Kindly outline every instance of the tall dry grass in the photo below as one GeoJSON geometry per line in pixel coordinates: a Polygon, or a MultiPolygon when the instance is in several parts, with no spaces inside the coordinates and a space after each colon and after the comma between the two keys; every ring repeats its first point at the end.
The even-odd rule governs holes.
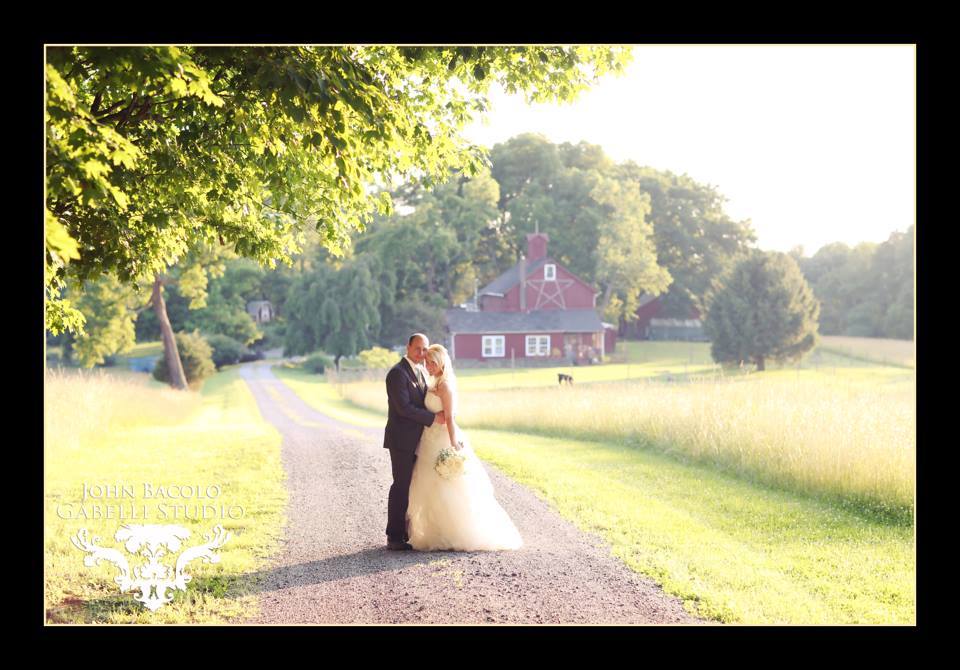
{"type": "Polygon", "coordinates": [[[182,422],[201,408],[201,397],[197,392],[152,387],[145,375],[124,375],[108,374],[101,370],[73,370],[60,368],[46,370],[44,382],[44,436],[45,450],[75,449],[102,432],[141,425],[172,425],[182,422]]]}
{"type": "MultiPolygon", "coordinates": [[[[762,377],[684,384],[641,382],[574,387],[461,392],[458,421],[466,428],[496,429],[592,440],[611,441],[655,449],[727,469],[776,486],[853,501],[907,517],[913,508],[915,473],[915,425],[913,385],[853,385],[826,375],[812,378],[762,377]]],[[[381,384],[361,383],[342,386],[345,398],[364,407],[385,412],[385,393],[381,384]]]]}

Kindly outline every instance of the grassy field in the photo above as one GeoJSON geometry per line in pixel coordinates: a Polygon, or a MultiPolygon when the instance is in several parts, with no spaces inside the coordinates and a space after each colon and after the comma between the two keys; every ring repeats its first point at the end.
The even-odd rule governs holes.
{"type": "Polygon", "coordinates": [[[598,533],[631,568],[656,580],[669,593],[682,598],[689,612],[727,623],[758,624],[915,624],[915,556],[912,524],[897,524],[810,497],[751,483],[699,464],[683,463],[661,454],[616,444],[541,437],[508,432],[475,430],[469,433],[478,455],[521,483],[530,487],[583,530],[598,533]]]}
{"type": "MultiPolygon", "coordinates": [[[[518,370],[514,388],[508,373],[489,371],[485,377],[470,369],[459,377],[461,396],[459,415],[462,426],[607,442],[648,449],[721,468],[739,476],[798,492],[823,496],[849,504],[868,507],[904,520],[912,518],[915,475],[914,371],[881,365],[829,354],[826,365],[772,368],[764,373],[674,376],[669,383],[663,375],[646,374],[631,381],[615,381],[615,370],[601,383],[580,382],[571,387],[560,387],[541,369],[518,370]],[[504,386],[489,391],[497,379],[504,386]]],[[[329,386],[328,393],[335,391],[352,404],[386,415],[386,397],[382,380],[329,386]]],[[[685,343],[634,343],[636,358],[650,361],[640,373],[676,369],[678,348],[692,348],[685,343]],[[660,361],[652,360],[664,352],[675,356],[660,361]]],[[[693,365],[699,365],[706,350],[702,345],[693,345],[693,365]]]]}
{"type": "MultiPolygon", "coordinates": [[[[617,350],[606,364],[589,366],[560,365],[540,368],[465,368],[457,370],[461,391],[498,390],[512,388],[554,387],[558,385],[557,373],[571,374],[577,385],[649,380],[654,381],[675,382],[725,379],[755,374],[748,370],[724,368],[712,362],[709,342],[626,341],[618,343],[617,350]]],[[[796,377],[824,378],[824,374],[835,376],[850,384],[913,384],[913,372],[862,358],[853,358],[828,348],[818,347],[798,364],[768,363],[764,377],[796,377]]],[[[338,377],[344,384],[367,381],[381,384],[386,371],[349,369],[338,377]]],[[[338,378],[331,373],[329,378],[338,378]]]]}
{"type": "MultiPolygon", "coordinates": [[[[773,367],[763,374],[729,374],[709,362],[709,344],[631,342],[618,345],[621,361],[601,366],[461,371],[461,419],[479,456],[535,491],[581,528],[602,535],[628,566],[657,580],[696,614],[725,622],[779,624],[915,624],[915,555],[912,516],[914,446],[914,370],[848,357],[822,347],[799,366],[773,367]],[[574,387],[557,388],[556,372],[568,371],[577,378],[574,387]]],[[[48,373],[45,391],[45,594],[49,622],[162,623],[229,622],[257,607],[248,578],[277,547],[286,501],[278,433],[261,419],[254,400],[233,367],[212,377],[201,392],[176,393],[148,376],[117,367],[89,371],[69,370],[48,373]],[[221,552],[221,564],[192,563],[190,589],[153,615],[115,588],[111,566],[86,567],[68,538],[84,526],[111,547],[118,521],[66,520],[56,516],[56,504],[79,504],[81,483],[220,483],[223,503],[243,505],[245,517],[222,522],[234,536],[221,552]]],[[[300,370],[274,366],[274,373],[310,405],[349,424],[380,428],[386,420],[382,372],[370,372],[371,382],[339,385],[300,370]]],[[[197,540],[215,523],[180,519],[197,540]]]]}
{"type": "Polygon", "coordinates": [[[135,372],[124,366],[97,367],[90,369],[81,368],[73,366],[61,366],[51,367],[47,366],[48,373],[60,375],[64,378],[90,378],[98,376],[119,382],[129,382],[137,386],[145,386],[152,389],[159,390],[168,389],[169,385],[154,379],[151,375],[141,372],[135,372]]]}
{"type": "MultiPolygon", "coordinates": [[[[470,429],[469,436],[479,456],[534,491],[582,529],[600,534],[630,567],[661,582],[667,592],[682,598],[690,611],[721,622],[759,624],[915,623],[915,559],[912,523],[881,514],[735,476],[719,468],[673,455],[616,442],[543,435],[515,431],[470,429]]],[[[274,367],[275,372],[309,404],[333,416],[362,425],[382,426],[385,413],[347,403],[323,377],[274,367]]],[[[520,403],[515,400],[487,404],[499,409],[520,403]]]]}
{"type": "MultiPolygon", "coordinates": [[[[572,374],[577,383],[617,382],[633,379],[680,377],[688,375],[718,375],[718,368],[710,359],[709,346],[702,343],[656,342],[628,342],[618,344],[618,351],[607,364],[582,366],[561,365],[541,368],[468,368],[457,371],[462,390],[478,390],[508,388],[524,388],[557,385],[557,372],[572,374]]],[[[344,382],[365,381],[382,382],[385,372],[380,370],[347,370],[340,377],[344,382]]]]}
{"type": "Polygon", "coordinates": [[[822,336],[820,346],[822,350],[872,362],[910,368],[916,368],[916,352],[915,341],[874,338],[864,338],[833,336],[822,336]]]}
{"type": "Polygon", "coordinates": [[[48,623],[219,623],[255,612],[256,604],[249,578],[275,550],[285,521],[283,512],[287,499],[280,453],[281,435],[260,417],[255,401],[235,368],[215,375],[206,382],[202,392],[178,392],[161,385],[157,388],[147,374],[117,374],[110,368],[92,371],[48,372],[45,382],[45,598],[48,623]],[[113,536],[122,520],[63,519],[56,512],[84,509],[92,516],[94,506],[147,505],[149,516],[129,523],[178,523],[192,532],[186,546],[201,540],[219,522],[234,536],[220,551],[221,563],[192,562],[188,569],[194,578],[186,592],[176,591],[173,602],[151,613],[133,600],[132,594],[121,595],[113,580],[114,568],[106,563],[90,568],[84,567],[83,555],[68,539],[84,526],[106,546],[116,546],[113,536]],[[143,484],[154,486],[219,484],[223,493],[216,499],[144,499],[143,484]],[[136,499],[82,500],[82,484],[132,485],[136,499]],[[220,518],[219,505],[229,506],[237,517],[237,505],[244,509],[239,519],[220,518]],[[197,505],[213,504],[217,511],[208,519],[198,518],[197,505]],[[169,516],[162,520],[159,507],[164,506],[169,516]]]}

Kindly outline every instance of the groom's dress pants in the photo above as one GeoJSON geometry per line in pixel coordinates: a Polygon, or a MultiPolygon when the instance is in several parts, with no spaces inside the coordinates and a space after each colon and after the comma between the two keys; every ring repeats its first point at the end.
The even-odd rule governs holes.
{"type": "Polygon", "coordinates": [[[414,453],[393,449],[389,449],[391,460],[393,483],[390,488],[388,498],[388,520],[386,532],[389,541],[405,542],[409,540],[406,521],[410,487],[414,464],[417,457],[414,453]]]}

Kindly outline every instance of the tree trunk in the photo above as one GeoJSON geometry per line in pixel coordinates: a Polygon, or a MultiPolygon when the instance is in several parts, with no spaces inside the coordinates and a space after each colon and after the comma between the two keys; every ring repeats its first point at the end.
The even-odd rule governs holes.
{"type": "Polygon", "coordinates": [[[334,359],[335,367],[338,374],[339,374],[340,370],[340,365],[341,355],[337,354],[334,359]]]}
{"type": "Polygon", "coordinates": [[[604,291],[604,293],[601,299],[601,303],[598,307],[598,311],[601,315],[604,312],[609,304],[613,291],[613,287],[612,283],[608,283],[604,291]]]}
{"type": "Polygon", "coordinates": [[[757,372],[766,370],[765,369],[765,365],[764,358],[765,357],[761,356],[756,359],[757,368],[757,372]]]}
{"type": "Polygon", "coordinates": [[[180,390],[187,390],[187,383],[180,358],[172,328],[167,315],[165,303],[162,293],[162,286],[161,277],[157,275],[154,282],[151,302],[155,310],[160,327],[164,346],[164,350],[171,386],[180,390]]]}

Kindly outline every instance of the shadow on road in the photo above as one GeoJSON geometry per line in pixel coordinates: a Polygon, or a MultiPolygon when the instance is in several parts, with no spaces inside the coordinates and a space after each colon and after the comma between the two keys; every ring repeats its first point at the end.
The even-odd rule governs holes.
{"type": "Polygon", "coordinates": [[[476,552],[437,551],[433,552],[405,551],[393,551],[377,547],[364,549],[352,554],[335,556],[315,561],[266,569],[242,575],[229,597],[284,590],[380,573],[401,571],[408,568],[425,565],[447,558],[469,555],[476,552]]]}

